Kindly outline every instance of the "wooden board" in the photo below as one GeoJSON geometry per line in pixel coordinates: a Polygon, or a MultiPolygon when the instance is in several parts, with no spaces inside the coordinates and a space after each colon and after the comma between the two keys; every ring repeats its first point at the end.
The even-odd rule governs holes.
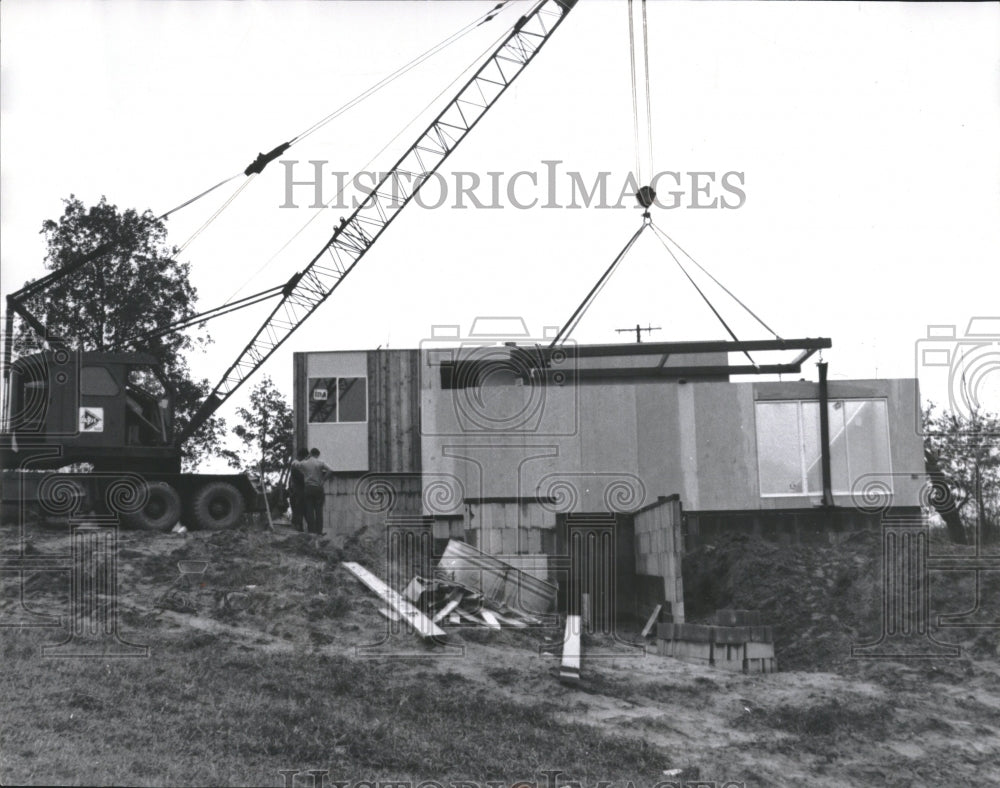
{"type": "Polygon", "coordinates": [[[480,616],[489,628],[497,630],[501,629],[501,625],[492,611],[484,609],[480,611],[480,616]]]}
{"type": "Polygon", "coordinates": [[[453,599],[445,604],[433,618],[433,622],[436,623],[442,620],[447,616],[449,616],[452,612],[461,602],[461,597],[453,599]]]}
{"type": "Polygon", "coordinates": [[[509,617],[497,612],[493,612],[493,615],[500,623],[517,628],[526,628],[530,625],[523,621],[510,617],[509,617]]]}
{"type": "Polygon", "coordinates": [[[419,577],[414,576],[403,591],[402,596],[410,602],[415,603],[418,601],[425,588],[419,577]]]}
{"type": "Polygon", "coordinates": [[[445,637],[446,633],[426,616],[383,581],[355,562],[344,562],[342,565],[370,589],[385,601],[409,624],[424,638],[437,637],[445,637]]]}
{"type": "Polygon", "coordinates": [[[566,626],[563,645],[562,662],[560,669],[560,681],[574,683],[578,683],[580,679],[581,655],[581,617],[577,615],[568,615],[566,619],[566,626]]]}
{"type": "Polygon", "coordinates": [[[658,604],[653,611],[646,623],[641,633],[641,637],[645,638],[649,635],[658,619],[660,613],[662,609],[662,604],[658,604]]]}
{"type": "Polygon", "coordinates": [[[461,619],[471,623],[475,623],[481,625],[483,624],[483,621],[479,618],[459,608],[454,611],[461,619]]]}

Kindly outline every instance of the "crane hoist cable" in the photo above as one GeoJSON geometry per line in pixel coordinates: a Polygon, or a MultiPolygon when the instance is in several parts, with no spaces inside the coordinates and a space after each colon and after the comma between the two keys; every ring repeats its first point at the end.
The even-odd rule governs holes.
{"type": "MultiPolygon", "coordinates": [[[[365,90],[287,141],[277,146],[267,153],[262,153],[241,172],[235,173],[202,192],[160,215],[158,219],[163,219],[197,201],[234,179],[243,175],[249,178],[262,172],[269,163],[287,151],[291,146],[304,139],[436,54],[462,38],[474,29],[492,20],[510,0],[502,0],[489,11],[480,15],[474,20],[365,90]]],[[[235,194],[184,244],[181,248],[185,247],[233,201],[235,194]]]]}
{"type": "MultiPolygon", "coordinates": [[[[645,124],[646,128],[645,143],[645,152],[640,141],[641,115],[638,96],[640,82],[637,72],[637,50],[633,0],[628,0],[630,73],[633,120],[633,135],[635,154],[635,177],[638,184],[643,184],[654,176],[650,78],[648,29],[646,0],[640,0],[641,10],[642,44],[642,62],[645,124]],[[647,170],[644,175],[644,164],[647,170]]],[[[641,185],[636,196],[641,205],[648,212],[655,198],[655,191],[649,185],[641,185]]]]}

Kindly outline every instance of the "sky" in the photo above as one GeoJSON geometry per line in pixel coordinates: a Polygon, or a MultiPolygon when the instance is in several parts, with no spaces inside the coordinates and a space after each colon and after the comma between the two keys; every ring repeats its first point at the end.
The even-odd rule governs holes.
{"type": "MultiPolygon", "coordinates": [[[[1000,320],[976,337],[966,336],[971,317],[1000,317],[1000,4],[946,3],[697,2],[650,0],[648,10],[652,162],[640,155],[640,175],[668,171],[652,220],[782,337],[830,337],[834,347],[824,353],[832,379],[918,377],[924,395],[947,406],[953,370],[968,367],[981,405],[1000,412],[1000,320]],[[927,347],[971,360],[932,367],[927,347]]],[[[392,72],[489,11],[491,2],[86,2],[7,0],[0,7],[0,259],[4,294],[43,272],[42,221],[59,216],[66,196],[163,213],[298,134],[392,72]]],[[[627,7],[625,0],[582,0],[542,51],[442,167],[446,191],[407,207],[338,290],[259,372],[290,394],[293,351],[417,347],[440,325],[459,325],[466,336],[476,317],[521,317],[533,341],[568,318],[642,221],[630,197],[614,209],[636,163],[627,7]],[[588,188],[604,176],[609,204],[572,207],[574,178],[588,188]],[[456,180],[477,178],[479,203],[456,196],[456,180]]],[[[287,179],[309,181],[319,160],[327,200],[338,190],[335,172],[385,171],[456,90],[448,86],[531,5],[519,0],[439,53],[294,146],[260,175],[182,252],[204,308],[284,282],[324,245],[346,208],[311,209],[313,187],[290,187],[295,208],[286,206],[287,179]]],[[[578,343],[630,341],[618,328],[654,326],[653,341],[727,338],[725,332],[652,233],[645,232],[571,336],[578,343]]],[[[215,382],[266,316],[266,306],[209,324],[215,344],[189,361],[194,372],[215,382]]],[[[241,177],[169,218],[170,243],[182,246],[243,182],[241,177]]],[[[770,334],[699,274],[695,277],[741,339],[771,338],[770,334]]],[[[801,377],[817,379],[812,359],[801,377]]]]}

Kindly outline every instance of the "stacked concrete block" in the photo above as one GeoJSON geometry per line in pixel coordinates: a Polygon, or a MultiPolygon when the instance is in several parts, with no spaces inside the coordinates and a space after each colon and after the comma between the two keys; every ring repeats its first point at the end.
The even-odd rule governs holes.
{"type": "Polygon", "coordinates": [[[672,603],[675,620],[683,622],[683,583],[680,568],[681,555],[679,547],[680,543],[681,513],[679,499],[662,497],[656,503],[639,511],[634,517],[636,544],[636,574],[661,578],[663,585],[662,598],[672,603]]]}
{"type": "Polygon", "coordinates": [[[706,665],[725,670],[749,673],[770,673],[778,670],[774,652],[773,627],[760,625],[760,614],[756,611],[743,611],[725,610],[718,612],[715,625],[702,625],[662,622],[657,625],[657,651],[660,655],[673,657],[683,661],[706,665]]]}

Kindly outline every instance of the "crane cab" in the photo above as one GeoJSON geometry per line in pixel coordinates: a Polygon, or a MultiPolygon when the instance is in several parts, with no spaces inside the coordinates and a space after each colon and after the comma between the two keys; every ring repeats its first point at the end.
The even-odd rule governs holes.
{"type": "Polygon", "coordinates": [[[23,356],[12,363],[7,385],[4,451],[5,467],[22,466],[30,458],[32,468],[53,468],[86,461],[99,470],[178,472],[180,456],[173,439],[174,391],[154,356],[140,353],[84,352],[59,348],[23,356]]]}

